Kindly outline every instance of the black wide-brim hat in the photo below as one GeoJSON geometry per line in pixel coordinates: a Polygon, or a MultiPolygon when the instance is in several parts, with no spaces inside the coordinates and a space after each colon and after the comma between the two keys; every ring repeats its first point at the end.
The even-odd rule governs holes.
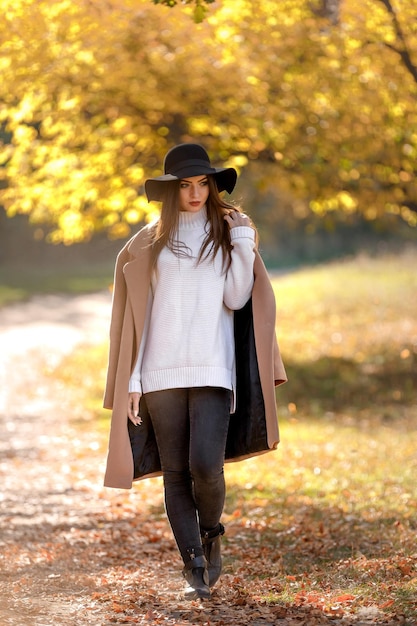
{"type": "Polygon", "coordinates": [[[233,190],[237,180],[237,171],[233,168],[218,168],[212,167],[206,150],[200,144],[184,143],[173,147],[167,153],[164,159],[164,175],[146,180],[145,183],[145,189],[148,201],[162,201],[165,189],[165,183],[195,176],[206,175],[212,175],[215,179],[217,186],[219,192],[226,190],[230,194],[233,190]]]}

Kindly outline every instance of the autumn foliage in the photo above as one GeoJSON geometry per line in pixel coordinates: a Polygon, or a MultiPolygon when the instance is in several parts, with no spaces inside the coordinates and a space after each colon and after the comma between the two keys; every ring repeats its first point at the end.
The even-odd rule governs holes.
{"type": "Polygon", "coordinates": [[[143,195],[143,179],[160,171],[163,154],[175,142],[191,140],[204,142],[214,161],[225,161],[241,170],[254,161],[268,165],[263,176],[278,189],[291,196],[298,211],[359,213],[371,221],[386,213],[400,216],[411,225],[416,225],[417,191],[415,166],[417,153],[417,5],[399,0],[346,0],[332,3],[307,0],[225,0],[221,2],[152,2],[148,0],[54,0],[3,0],[0,27],[0,150],[1,202],[10,216],[23,212],[43,228],[51,241],[69,243],[89,239],[96,230],[106,230],[111,237],[126,237],[132,224],[151,217],[157,208],[147,203],[143,195]]]}

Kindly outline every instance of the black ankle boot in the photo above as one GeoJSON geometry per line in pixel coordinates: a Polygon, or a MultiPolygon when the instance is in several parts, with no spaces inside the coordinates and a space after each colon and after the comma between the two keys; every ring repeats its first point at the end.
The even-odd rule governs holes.
{"type": "Polygon", "coordinates": [[[208,599],[211,595],[209,587],[209,579],[206,559],[203,555],[199,556],[195,556],[194,549],[188,550],[191,559],[186,563],[182,572],[185,579],[188,584],[184,593],[185,598],[190,600],[199,599],[208,599]]]}
{"type": "Polygon", "coordinates": [[[225,531],[224,527],[220,522],[218,527],[212,530],[208,531],[201,529],[202,543],[205,557],[207,561],[207,565],[209,580],[209,587],[214,586],[221,574],[222,568],[221,545],[221,537],[225,531]]]}

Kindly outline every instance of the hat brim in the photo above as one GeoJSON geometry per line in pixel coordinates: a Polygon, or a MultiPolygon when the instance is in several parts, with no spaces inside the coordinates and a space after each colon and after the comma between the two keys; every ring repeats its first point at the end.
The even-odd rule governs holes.
{"type": "Polygon", "coordinates": [[[213,175],[219,192],[226,191],[231,194],[236,184],[237,178],[237,171],[233,168],[227,168],[195,167],[190,170],[184,171],[184,173],[179,172],[179,175],[165,174],[158,177],[152,178],[145,181],[145,191],[149,202],[152,201],[162,201],[164,196],[165,189],[165,183],[184,179],[190,177],[204,175],[213,175]]]}

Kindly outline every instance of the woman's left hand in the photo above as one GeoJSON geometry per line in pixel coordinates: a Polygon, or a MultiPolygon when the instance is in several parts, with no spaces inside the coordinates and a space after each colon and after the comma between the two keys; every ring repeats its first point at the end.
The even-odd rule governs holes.
{"type": "Polygon", "coordinates": [[[224,220],[228,223],[230,229],[236,227],[241,226],[252,227],[251,221],[249,217],[239,211],[235,210],[230,212],[224,216],[224,220]]]}

